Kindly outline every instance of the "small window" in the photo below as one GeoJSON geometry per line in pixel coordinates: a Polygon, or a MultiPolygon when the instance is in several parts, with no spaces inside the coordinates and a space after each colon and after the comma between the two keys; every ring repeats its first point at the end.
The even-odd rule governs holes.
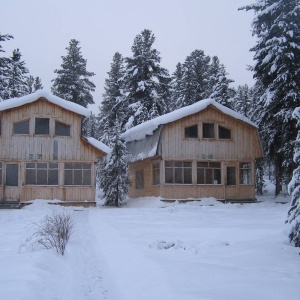
{"type": "Polygon", "coordinates": [[[214,123],[203,123],[203,138],[213,138],[215,137],[214,130],[214,123]]]}
{"type": "Polygon", "coordinates": [[[185,128],[185,138],[198,138],[198,126],[196,125],[188,127],[185,128]]]}
{"type": "Polygon", "coordinates": [[[13,123],[13,134],[29,134],[29,120],[24,120],[26,121],[17,122],[13,123]]]}
{"type": "Polygon", "coordinates": [[[40,135],[49,135],[49,118],[36,118],[35,121],[35,134],[40,135]]]}
{"type": "Polygon", "coordinates": [[[220,139],[231,139],[231,130],[221,126],[218,126],[219,138],[220,139]]]}
{"type": "Polygon", "coordinates": [[[240,163],[240,184],[251,184],[251,163],[247,163],[249,162],[245,163],[240,163]]]}
{"type": "Polygon", "coordinates": [[[158,161],[156,161],[152,163],[152,173],[153,181],[153,185],[157,185],[160,184],[160,162],[158,161]]]}
{"type": "Polygon", "coordinates": [[[232,186],[236,185],[236,168],[234,167],[227,167],[227,185],[232,186]]]}
{"type": "Polygon", "coordinates": [[[137,171],[136,172],[136,189],[143,189],[144,187],[144,172],[143,170],[139,170],[137,171]]]}
{"type": "Polygon", "coordinates": [[[55,135],[58,136],[70,136],[70,125],[69,125],[59,122],[56,121],[55,124],[55,135]]]}

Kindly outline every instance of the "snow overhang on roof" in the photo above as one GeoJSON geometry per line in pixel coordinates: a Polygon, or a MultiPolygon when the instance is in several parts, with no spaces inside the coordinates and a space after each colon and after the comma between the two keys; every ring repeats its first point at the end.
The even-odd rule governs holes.
{"type": "Polygon", "coordinates": [[[61,107],[65,109],[86,117],[90,116],[91,112],[86,108],[80,105],[73,102],[62,99],[45,90],[39,90],[34,93],[18,98],[13,98],[5,100],[1,102],[0,103],[0,111],[4,111],[5,110],[14,108],[37,101],[40,98],[44,98],[48,101],[61,107]]]}
{"type": "Polygon", "coordinates": [[[94,147],[103,152],[107,154],[109,154],[111,151],[111,149],[107,146],[101,142],[96,139],[92,137],[83,137],[84,139],[85,140],[94,147]]]}
{"type": "Polygon", "coordinates": [[[144,139],[148,135],[152,135],[154,131],[158,126],[176,121],[187,116],[197,113],[205,109],[209,106],[213,106],[225,114],[242,121],[248,124],[257,128],[257,125],[241,114],[234,111],[218,103],[213,99],[206,99],[198,102],[194,104],[181,108],[167,114],[160,116],[136,126],[131,128],[122,134],[126,142],[131,142],[131,141],[144,139]]]}

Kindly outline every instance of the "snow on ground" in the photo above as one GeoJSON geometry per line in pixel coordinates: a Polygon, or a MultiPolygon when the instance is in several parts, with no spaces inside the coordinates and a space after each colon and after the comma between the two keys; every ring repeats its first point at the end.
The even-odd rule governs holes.
{"type": "Polygon", "coordinates": [[[107,208],[100,205],[96,208],[64,208],[46,204],[42,199],[20,210],[0,210],[0,267],[0,299],[11,300],[59,299],[70,300],[84,299],[137,300],[221,300],[269,300],[298,300],[300,292],[300,250],[288,244],[285,220],[289,204],[278,204],[274,202],[287,202],[288,198],[274,199],[266,195],[261,203],[244,205],[216,203],[213,199],[206,199],[201,203],[180,204],[176,203],[166,204],[155,198],[131,200],[122,208],[107,208]],[[71,213],[76,223],[74,233],[64,256],[59,255],[53,250],[43,250],[32,252],[18,249],[30,234],[33,222],[39,222],[46,214],[50,214],[53,209],[58,210],[65,209],[71,213]]]}

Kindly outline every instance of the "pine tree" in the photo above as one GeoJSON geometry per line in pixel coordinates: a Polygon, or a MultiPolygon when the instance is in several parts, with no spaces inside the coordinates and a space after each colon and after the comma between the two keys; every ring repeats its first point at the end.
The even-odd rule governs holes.
{"type": "Polygon", "coordinates": [[[81,105],[85,107],[89,104],[94,104],[93,97],[91,93],[95,91],[95,84],[88,79],[96,74],[92,72],[88,72],[86,69],[87,60],[82,57],[81,51],[79,45],[79,41],[72,39],[69,43],[69,47],[66,48],[67,52],[67,56],[62,56],[62,60],[61,69],[57,69],[53,72],[58,75],[57,78],[52,80],[53,84],[52,89],[52,93],[64,99],[81,105]]]}
{"type": "Polygon", "coordinates": [[[121,135],[121,130],[118,121],[114,129],[114,134],[110,144],[112,151],[102,163],[100,167],[100,186],[103,190],[105,198],[105,206],[119,206],[124,204],[126,196],[128,192],[128,169],[127,164],[125,160],[126,149],[125,142],[121,135]]]}
{"type": "Polygon", "coordinates": [[[292,117],[293,110],[299,105],[300,93],[300,20],[300,4],[298,0],[257,0],[255,4],[240,8],[247,10],[253,10],[256,15],[252,24],[253,28],[253,33],[258,39],[256,45],[250,50],[254,52],[254,56],[255,64],[252,69],[254,72],[254,77],[262,87],[263,92],[259,102],[260,111],[258,116],[261,138],[263,142],[264,153],[273,164],[275,168],[276,186],[276,196],[280,193],[282,184],[289,180],[293,167],[293,142],[296,138],[297,132],[294,119],[292,117]]]}
{"type": "Polygon", "coordinates": [[[182,94],[183,88],[183,76],[184,72],[183,71],[183,67],[181,63],[179,63],[176,65],[176,69],[172,76],[171,90],[173,102],[173,105],[171,109],[172,110],[182,107],[183,98],[182,94]]]}
{"type": "MultiPolygon", "coordinates": [[[[286,223],[290,223],[290,231],[289,236],[290,242],[294,244],[296,247],[300,247],[300,184],[299,186],[300,180],[300,131],[298,131],[297,139],[296,140],[294,160],[297,166],[293,173],[293,177],[289,185],[290,193],[292,190],[292,198],[290,206],[288,213],[288,217],[286,223]]],[[[298,122],[298,129],[300,124],[300,107],[295,109],[293,116],[298,122]]]]}
{"type": "Polygon", "coordinates": [[[127,128],[137,125],[150,119],[166,113],[168,105],[169,88],[171,79],[167,70],[161,67],[160,64],[161,59],[157,50],[152,48],[155,38],[150,30],[145,29],[140,34],[135,37],[132,48],[133,56],[125,59],[126,64],[125,85],[126,83],[127,96],[126,100],[129,108],[129,114],[127,118],[127,128]]]}
{"type": "Polygon", "coordinates": [[[44,89],[43,88],[41,81],[39,77],[34,78],[31,74],[30,76],[26,78],[26,90],[27,94],[30,94],[35,92],[40,89],[44,89]]]}
{"type": "Polygon", "coordinates": [[[111,70],[107,73],[108,77],[105,81],[105,85],[104,87],[105,93],[103,93],[103,99],[101,103],[100,112],[98,116],[99,124],[99,132],[97,138],[104,143],[108,145],[110,144],[113,129],[116,125],[117,119],[120,124],[122,130],[124,130],[124,126],[127,121],[126,117],[128,108],[125,102],[126,97],[125,94],[125,87],[124,82],[125,68],[122,55],[120,53],[116,52],[113,57],[113,60],[111,66],[111,70]]]}
{"type": "MultiPolygon", "coordinates": [[[[8,87],[8,80],[9,76],[8,71],[8,66],[10,62],[10,59],[5,57],[0,56],[0,101],[4,100],[2,99],[7,99],[9,98],[8,87]]],[[[1,52],[5,52],[2,48],[1,42],[3,42],[9,40],[13,38],[13,36],[8,34],[4,35],[3,36],[0,32],[0,55],[1,53],[1,52]]]]}
{"type": "Polygon", "coordinates": [[[25,61],[21,61],[22,56],[18,48],[17,50],[13,50],[13,54],[11,58],[10,59],[8,67],[8,86],[7,86],[9,94],[8,93],[9,98],[11,98],[20,97],[25,95],[28,94],[27,83],[28,78],[27,75],[29,72],[27,68],[25,66],[25,61]]]}
{"type": "Polygon", "coordinates": [[[236,90],[233,102],[233,109],[238,112],[250,119],[252,119],[252,117],[254,106],[253,107],[254,101],[252,95],[252,91],[247,84],[243,85],[239,85],[236,90]]]}

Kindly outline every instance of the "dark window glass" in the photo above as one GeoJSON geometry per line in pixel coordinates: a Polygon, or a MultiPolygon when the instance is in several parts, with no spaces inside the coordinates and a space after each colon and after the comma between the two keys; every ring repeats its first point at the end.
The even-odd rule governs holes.
{"type": "Polygon", "coordinates": [[[165,164],[165,181],[166,183],[185,184],[191,184],[192,182],[192,164],[191,162],[187,162],[177,161],[176,162],[166,161],[165,164]]]}
{"type": "Polygon", "coordinates": [[[144,187],[144,172],[143,170],[139,170],[137,171],[136,172],[136,189],[143,189],[144,187]]]}
{"type": "Polygon", "coordinates": [[[26,163],[25,178],[25,184],[28,185],[58,185],[58,164],[52,163],[26,163]]]}
{"type": "Polygon", "coordinates": [[[153,162],[152,165],[152,173],[153,185],[161,184],[160,183],[160,162],[153,162]]]}
{"type": "Polygon", "coordinates": [[[221,163],[217,162],[198,162],[197,165],[197,184],[221,184],[221,163]]]}
{"type": "Polygon", "coordinates": [[[64,175],[64,185],[73,185],[73,171],[71,170],[66,170],[65,168],[64,175]]]}
{"type": "Polygon", "coordinates": [[[59,122],[56,121],[55,124],[55,135],[58,136],[70,136],[70,126],[66,124],[59,122]]]}
{"type": "Polygon", "coordinates": [[[2,162],[0,162],[0,185],[2,185],[2,162]]]}
{"type": "Polygon", "coordinates": [[[26,121],[17,122],[13,124],[13,134],[29,134],[29,120],[24,120],[26,121]]]}
{"type": "Polygon", "coordinates": [[[203,138],[214,138],[214,124],[212,123],[203,123],[203,138]]]}
{"type": "Polygon", "coordinates": [[[198,127],[197,125],[193,125],[195,126],[187,127],[185,129],[185,138],[198,138],[198,127]]]}
{"type": "Polygon", "coordinates": [[[64,185],[91,185],[91,180],[92,176],[91,169],[92,169],[91,164],[87,164],[87,163],[83,164],[79,163],[67,163],[65,164],[64,177],[64,185]]]}
{"type": "Polygon", "coordinates": [[[49,118],[36,118],[35,121],[35,134],[48,135],[49,135],[49,118]]]}
{"type": "Polygon", "coordinates": [[[231,130],[227,129],[227,128],[220,126],[218,126],[219,138],[220,139],[231,139],[231,130]]]}
{"type": "Polygon", "coordinates": [[[6,185],[9,186],[18,186],[18,164],[7,164],[6,167],[6,185]]]}
{"type": "Polygon", "coordinates": [[[37,169],[37,183],[35,184],[40,185],[47,185],[47,169],[37,169]]]}
{"type": "Polygon", "coordinates": [[[236,185],[236,168],[234,167],[227,167],[227,185],[236,185]]]}
{"type": "Polygon", "coordinates": [[[91,185],[91,171],[89,170],[84,170],[83,173],[83,185],[91,185]]]}

